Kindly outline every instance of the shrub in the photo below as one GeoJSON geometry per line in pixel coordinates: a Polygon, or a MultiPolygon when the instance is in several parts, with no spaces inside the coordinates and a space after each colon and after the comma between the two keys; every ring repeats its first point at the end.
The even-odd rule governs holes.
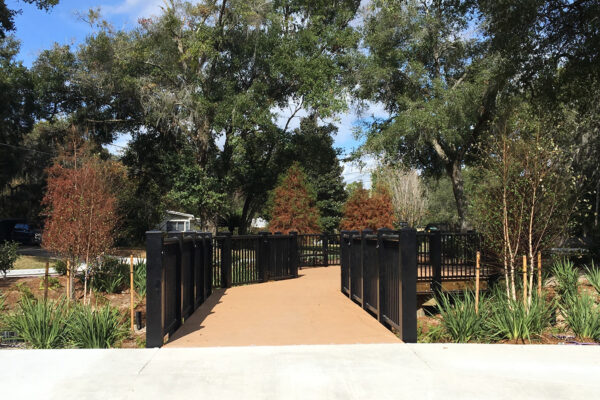
{"type": "Polygon", "coordinates": [[[104,257],[101,264],[93,273],[91,283],[92,289],[102,292],[111,293],[117,293],[121,291],[127,283],[128,280],[129,268],[127,264],[122,262],[118,259],[113,257],[104,257]]]}
{"type": "Polygon", "coordinates": [[[147,270],[145,261],[138,260],[134,265],[134,286],[137,294],[143,297],[146,295],[146,272],[147,270]]]}
{"type": "Polygon", "coordinates": [[[0,272],[6,277],[7,272],[13,268],[15,263],[19,256],[17,253],[18,247],[18,242],[4,242],[0,247],[0,272]]]}
{"type": "Polygon", "coordinates": [[[39,349],[50,349],[63,347],[66,338],[67,330],[66,324],[69,314],[66,301],[64,299],[56,302],[52,301],[39,301],[24,295],[20,300],[17,308],[13,313],[6,317],[5,322],[7,329],[15,332],[19,338],[23,340],[33,347],[39,349]]]}
{"type": "Polygon", "coordinates": [[[595,304],[594,297],[586,292],[582,294],[571,298],[566,304],[561,305],[561,311],[570,329],[580,338],[590,338],[596,340],[600,340],[600,310],[599,306],[595,304]]]}
{"type": "Polygon", "coordinates": [[[576,297],[577,293],[578,282],[579,274],[572,261],[565,259],[554,262],[552,267],[552,271],[557,283],[557,293],[559,294],[561,302],[566,302],[569,298],[576,297]]]}
{"type": "Polygon", "coordinates": [[[127,336],[127,329],[122,321],[122,317],[118,310],[107,305],[95,310],[88,306],[81,305],[77,305],[73,310],[68,323],[68,338],[70,343],[79,348],[110,348],[127,336]]]}
{"type": "Polygon", "coordinates": [[[67,271],[67,263],[63,260],[58,259],[53,265],[54,270],[61,276],[66,275],[67,271]]]}
{"type": "Polygon", "coordinates": [[[378,185],[369,196],[369,191],[360,187],[353,191],[350,195],[344,206],[344,216],[339,227],[343,230],[362,230],[367,229],[376,230],[380,228],[393,228],[394,220],[394,213],[390,195],[386,188],[378,185]]]}
{"type": "Polygon", "coordinates": [[[587,277],[589,283],[593,286],[597,293],[600,294],[600,268],[595,267],[593,261],[591,267],[586,267],[586,279],[587,277]]]}
{"type": "Polygon", "coordinates": [[[490,301],[490,313],[486,322],[486,328],[491,338],[499,340],[503,339],[516,340],[530,340],[535,337],[539,337],[546,328],[550,325],[554,308],[554,304],[546,301],[543,296],[533,295],[530,306],[525,306],[522,301],[509,298],[501,290],[497,290],[490,301]]]}
{"type": "MultiPolygon", "coordinates": [[[[52,290],[60,289],[62,286],[59,281],[58,278],[54,277],[48,277],[48,287],[51,291],[52,290]]],[[[46,282],[45,281],[45,277],[41,277],[43,278],[40,278],[39,288],[40,290],[44,290],[46,282]]]]}
{"type": "Polygon", "coordinates": [[[31,290],[25,283],[26,282],[20,282],[15,285],[16,290],[20,293],[21,298],[25,298],[25,297],[30,299],[34,301],[35,297],[31,290]]]}
{"type": "Polygon", "coordinates": [[[480,304],[479,313],[475,313],[475,292],[468,290],[459,295],[455,295],[440,293],[438,300],[438,305],[441,316],[440,322],[446,336],[454,342],[464,342],[475,341],[483,339],[485,335],[485,328],[484,323],[488,314],[485,297],[480,299],[480,304]]]}

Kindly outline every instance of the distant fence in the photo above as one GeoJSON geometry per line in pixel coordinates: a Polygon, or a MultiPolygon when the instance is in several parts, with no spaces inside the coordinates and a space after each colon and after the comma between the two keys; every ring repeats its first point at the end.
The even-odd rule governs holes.
{"type": "MultiPolygon", "coordinates": [[[[442,282],[453,281],[463,281],[476,279],[476,253],[481,247],[481,236],[475,232],[460,233],[456,232],[437,232],[418,232],[416,236],[417,242],[417,282],[430,282],[430,290],[434,291],[442,288],[442,282]]],[[[492,269],[488,266],[481,266],[480,271],[480,279],[486,279],[491,277],[492,269]]]]}
{"type": "Polygon", "coordinates": [[[298,234],[299,258],[299,266],[320,266],[339,265],[340,261],[340,235],[336,234],[298,234]]]}
{"type": "Polygon", "coordinates": [[[341,236],[341,291],[372,314],[383,324],[396,329],[404,342],[417,342],[416,309],[417,263],[416,251],[416,231],[412,229],[405,229],[398,231],[381,229],[376,233],[365,229],[362,233],[355,231],[342,231],[341,236]]]}

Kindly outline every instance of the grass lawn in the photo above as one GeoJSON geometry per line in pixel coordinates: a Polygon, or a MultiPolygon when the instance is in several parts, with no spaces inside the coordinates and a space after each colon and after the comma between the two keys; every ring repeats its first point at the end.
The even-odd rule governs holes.
{"type": "Polygon", "coordinates": [[[50,267],[54,262],[54,260],[47,257],[20,255],[15,264],[14,269],[41,269],[45,268],[46,261],[50,261],[50,267]]]}

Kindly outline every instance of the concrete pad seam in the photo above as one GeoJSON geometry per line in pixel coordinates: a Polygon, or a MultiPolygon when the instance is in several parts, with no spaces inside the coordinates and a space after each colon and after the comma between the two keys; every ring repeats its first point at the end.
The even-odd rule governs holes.
{"type": "Polygon", "coordinates": [[[160,349],[161,348],[155,348],[155,350],[151,357],[147,360],[137,373],[137,375],[141,375],[141,374],[146,367],[154,358],[160,349]]]}

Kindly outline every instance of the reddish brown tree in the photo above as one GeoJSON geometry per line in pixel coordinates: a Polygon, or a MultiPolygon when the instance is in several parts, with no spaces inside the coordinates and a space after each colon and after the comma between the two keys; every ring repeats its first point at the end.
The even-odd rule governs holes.
{"type": "Polygon", "coordinates": [[[288,170],[272,193],[272,203],[271,220],[269,225],[269,229],[274,232],[279,231],[286,233],[293,231],[300,233],[317,233],[319,230],[319,212],[316,206],[316,199],[307,181],[306,176],[298,165],[294,164],[288,170]]]}
{"type": "Polygon", "coordinates": [[[361,187],[355,190],[348,199],[344,207],[344,216],[339,227],[343,230],[357,230],[361,231],[365,229],[376,230],[380,228],[392,228],[394,221],[394,213],[390,193],[383,187],[378,186],[371,194],[365,189],[361,187]]]}
{"type": "MultiPolygon", "coordinates": [[[[106,175],[112,167],[94,158],[78,159],[74,155],[68,163],[58,160],[48,169],[47,191],[43,200],[47,217],[43,234],[43,247],[71,260],[72,271],[70,275],[72,279],[77,265],[84,260],[88,265],[112,247],[115,228],[117,224],[116,205],[116,199],[111,190],[111,179],[106,175]]],[[[73,286],[71,282],[71,292],[68,296],[73,297],[73,286]]],[[[87,272],[85,284],[87,285],[87,272]]]]}

